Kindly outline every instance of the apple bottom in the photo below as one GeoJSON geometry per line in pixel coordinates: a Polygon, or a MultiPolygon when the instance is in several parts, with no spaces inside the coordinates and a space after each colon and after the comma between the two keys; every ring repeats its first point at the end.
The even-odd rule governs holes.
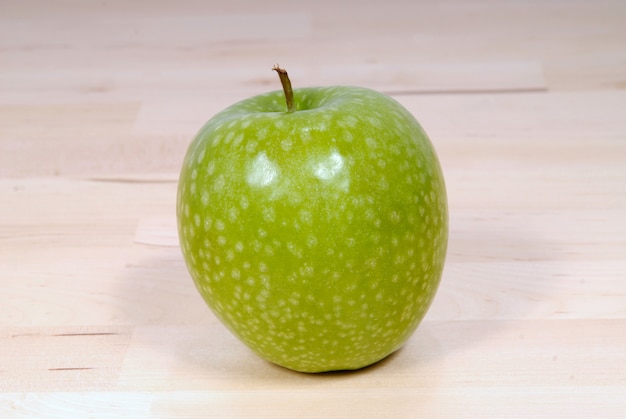
{"type": "MultiPolygon", "coordinates": [[[[193,276],[198,290],[218,318],[241,340],[262,358],[287,368],[303,372],[317,372],[360,369],[377,362],[399,349],[413,333],[429,308],[438,287],[442,265],[420,264],[418,258],[408,259],[406,255],[415,255],[415,250],[402,247],[402,252],[381,251],[384,247],[354,252],[372,257],[353,264],[344,260],[350,254],[345,254],[332,261],[329,257],[323,266],[310,264],[306,255],[294,255],[287,250],[275,266],[260,261],[258,271],[253,268],[256,258],[234,255],[231,265],[227,263],[228,253],[218,269],[193,276]],[[232,277],[236,278],[237,286],[230,282],[232,277]],[[345,266],[346,262],[351,268],[346,272],[345,266]],[[402,261],[402,270],[396,269],[402,261]],[[380,254],[377,260],[372,253],[380,254]]],[[[313,258],[320,249],[308,249],[313,258]]],[[[405,234],[407,240],[411,240],[413,234],[405,234]]],[[[342,238],[332,237],[340,243],[342,238]]]]}

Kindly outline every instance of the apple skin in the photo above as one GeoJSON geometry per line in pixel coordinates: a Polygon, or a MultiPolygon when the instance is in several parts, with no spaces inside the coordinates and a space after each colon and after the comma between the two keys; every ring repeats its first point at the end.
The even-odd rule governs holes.
{"type": "Polygon", "coordinates": [[[432,302],[442,275],[448,239],[447,199],[442,171],[433,146],[415,118],[395,100],[376,91],[354,87],[295,88],[295,112],[286,112],[284,92],[276,91],[244,100],[219,113],[203,126],[189,147],[181,170],[177,201],[178,228],[182,253],[199,293],[222,323],[262,358],[292,370],[310,372],[359,369],[379,361],[400,348],[414,332],[432,302]]]}

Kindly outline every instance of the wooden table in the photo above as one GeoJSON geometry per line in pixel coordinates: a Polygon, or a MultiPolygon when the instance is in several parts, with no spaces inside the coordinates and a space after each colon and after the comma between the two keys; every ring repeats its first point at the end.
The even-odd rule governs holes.
{"type": "Polygon", "coordinates": [[[300,1],[42,1],[0,0],[0,417],[5,418],[410,418],[626,418],[626,2],[612,0],[584,1],[300,1]],[[310,375],[291,372],[261,361],[221,326],[202,301],[186,271],[178,246],[174,205],[178,172],[186,147],[201,124],[219,110],[240,99],[279,87],[271,66],[277,62],[289,69],[294,85],[358,84],[387,92],[406,106],[423,124],[438,150],[448,185],[451,226],[448,259],[440,290],[424,322],[403,349],[378,365],[357,372],[310,375]]]}

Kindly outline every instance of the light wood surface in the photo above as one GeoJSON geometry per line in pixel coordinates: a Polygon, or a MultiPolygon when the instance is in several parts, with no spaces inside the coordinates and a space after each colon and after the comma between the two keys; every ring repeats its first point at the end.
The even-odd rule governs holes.
{"type": "Polygon", "coordinates": [[[377,1],[365,0],[166,1],[0,0],[0,418],[626,418],[626,2],[615,0],[487,1],[377,1]],[[178,249],[174,203],[178,171],[191,136],[214,113],[238,100],[279,87],[271,68],[276,62],[288,68],[295,86],[357,84],[390,93],[419,118],[437,148],[447,180],[451,226],[448,258],[440,290],[424,322],[403,349],[379,364],[359,372],[312,375],[293,373],[260,360],[220,326],[195,290],[178,249]]]}

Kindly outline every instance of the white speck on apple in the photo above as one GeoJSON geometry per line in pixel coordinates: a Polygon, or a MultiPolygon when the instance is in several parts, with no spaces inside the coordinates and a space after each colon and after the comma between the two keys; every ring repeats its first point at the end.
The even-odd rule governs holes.
{"type": "Polygon", "coordinates": [[[262,217],[265,222],[269,223],[273,223],[276,219],[276,213],[274,208],[269,206],[262,208],[262,217]]]}
{"type": "Polygon", "coordinates": [[[279,167],[269,160],[265,152],[263,152],[258,154],[256,158],[253,160],[249,170],[248,171],[247,180],[250,185],[260,187],[264,187],[269,185],[279,176],[279,167]]]}
{"type": "Polygon", "coordinates": [[[355,128],[358,123],[358,122],[357,118],[351,115],[345,117],[342,122],[346,126],[350,128],[355,128]]]}
{"type": "Polygon", "coordinates": [[[201,149],[199,154],[198,155],[197,160],[196,160],[198,164],[202,164],[201,163],[205,157],[206,149],[201,149]]]}
{"type": "Polygon", "coordinates": [[[239,202],[240,206],[243,210],[246,210],[249,206],[249,201],[247,197],[248,196],[242,195],[239,202]]]}
{"type": "Polygon", "coordinates": [[[292,149],[293,143],[291,139],[290,138],[286,138],[281,141],[281,148],[285,151],[289,151],[292,149]]]}
{"type": "Polygon", "coordinates": [[[240,145],[244,138],[244,134],[243,133],[240,133],[234,138],[233,143],[233,147],[237,147],[240,145]]]}
{"type": "Polygon", "coordinates": [[[333,178],[343,169],[344,165],[344,161],[341,155],[334,149],[328,156],[314,165],[313,170],[314,174],[321,180],[329,180],[333,178]]]}

